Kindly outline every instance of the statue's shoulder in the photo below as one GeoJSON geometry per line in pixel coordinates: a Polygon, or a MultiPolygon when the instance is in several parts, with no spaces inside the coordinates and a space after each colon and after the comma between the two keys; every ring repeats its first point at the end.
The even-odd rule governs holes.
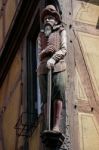
{"type": "Polygon", "coordinates": [[[39,37],[45,36],[44,35],[44,30],[42,28],[39,33],[39,37]]]}

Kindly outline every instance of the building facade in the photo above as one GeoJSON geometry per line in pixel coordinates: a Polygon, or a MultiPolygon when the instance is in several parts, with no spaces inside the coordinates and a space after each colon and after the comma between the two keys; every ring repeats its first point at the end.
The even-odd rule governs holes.
{"type": "Polygon", "coordinates": [[[39,45],[38,34],[42,28],[42,24],[40,20],[40,14],[45,5],[52,4],[56,7],[62,9],[62,19],[64,26],[67,31],[67,35],[68,51],[66,58],[67,71],[66,100],[63,108],[61,129],[64,134],[66,138],[63,145],[60,149],[67,150],[99,150],[99,68],[98,70],[99,62],[99,41],[99,0],[35,0],[29,1],[21,0],[1,0],[0,3],[0,150],[44,150],[46,149],[42,143],[40,136],[42,127],[43,117],[41,110],[42,106],[40,98],[40,94],[36,69],[38,64],[38,57],[37,53],[39,45]]]}

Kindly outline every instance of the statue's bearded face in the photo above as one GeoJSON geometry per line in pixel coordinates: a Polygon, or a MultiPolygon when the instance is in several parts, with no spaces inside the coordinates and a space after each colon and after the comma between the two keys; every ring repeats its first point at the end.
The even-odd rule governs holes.
{"type": "Polygon", "coordinates": [[[44,21],[44,25],[49,24],[52,26],[56,25],[58,23],[55,18],[55,17],[51,15],[47,15],[46,17],[45,15],[44,21]]]}
{"type": "Polygon", "coordinates": [[[53,26],[56,25],[57,25],[58,22],[56,20],[54,16],[48,15],[46,17],[45,15],[44,22],[44,31],[47,38],[50,34],[51,34],[53,26]]]}

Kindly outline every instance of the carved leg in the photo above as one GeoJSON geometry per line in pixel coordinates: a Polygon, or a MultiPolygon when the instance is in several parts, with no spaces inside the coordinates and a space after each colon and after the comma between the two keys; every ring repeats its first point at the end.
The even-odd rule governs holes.
{"type": "Polygon", "coordinates": [[[53,126],[53,131],[55,131],[59,132],[60,119],[61,119],[62,106],[63,104],[61,100],[58,100],[54,102],[53,112],[54,112],[53,126]]]}

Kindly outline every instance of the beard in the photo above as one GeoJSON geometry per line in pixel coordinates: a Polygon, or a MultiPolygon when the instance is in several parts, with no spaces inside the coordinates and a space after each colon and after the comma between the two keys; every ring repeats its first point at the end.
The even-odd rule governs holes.
{"type": "Polygon", "coordinates": [[[50,37],[49,36],[52,32],[52,28],[50,24],[46,24],[44,28],[44,32],[46,37],[50,37]]]}

